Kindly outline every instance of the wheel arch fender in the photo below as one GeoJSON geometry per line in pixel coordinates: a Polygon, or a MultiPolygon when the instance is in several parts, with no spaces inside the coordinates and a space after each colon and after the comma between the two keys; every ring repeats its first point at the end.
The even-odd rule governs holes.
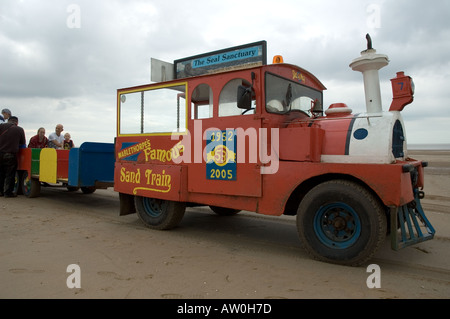
{"type": "MultiPolygon", "coordinates": [[[[325,174],[323,175],[315,176],[304,181],[296,185],[293,189],[291,193],[286,202],[285,207],[283,214],[286,215],[295,216],[297,213],[297,209],[305,195],[312,189],[316,186],[322,183],[333,180],[344,180],[351,181],[360,185],[370,192],[380,203],[384,206],[383,202],[377,193],[366,183],[362,180],[354,176],[345,174],[325,174]]],[[[386,213],[388,213],[388,207],[386,207],[386,213]]]]}

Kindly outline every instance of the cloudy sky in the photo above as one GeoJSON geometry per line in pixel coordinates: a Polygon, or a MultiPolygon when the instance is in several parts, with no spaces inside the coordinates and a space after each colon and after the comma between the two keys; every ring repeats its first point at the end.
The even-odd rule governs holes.
{"type": "Polygon", "coordinates": [[[0,108],[9,107],[18,118],[29,140],[41,125],[47,129],[47,135],[54,131],[55,124],[62,123],[78,146],[84,141],[113,142],[116,124],[116,89],[150,83],[150,57],[168,61],[220,49],[263,40],[267,41],[269,63],[273,55],[282,54],[286,62],[299,65],[317,76],[328,89],[324,94],[325,106],[337,102],[344,102],[356,112],[365,112],[364,91],[361,73],[350,70],[349,65],[366,47],[365,34],[370,32],[375,50],[389,56],[390,64],[380,71],[381,87],[384,110],[388,109],[392,99],[390,80],[400,70],[414,78],[416,88],[415,101],[403,111],[409,144],[450,143],[450,24],[448,20],[450,0],[436,0],[428,2],[416,0],[324,0],[320,1],[284,0],[271,1],[261,0],[238,1],[194,0],[0,0],[0,108]]]}

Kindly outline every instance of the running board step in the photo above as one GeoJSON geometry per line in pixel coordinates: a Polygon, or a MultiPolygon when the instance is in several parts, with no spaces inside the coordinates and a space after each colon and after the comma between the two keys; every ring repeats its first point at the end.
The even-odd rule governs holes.
{"type": "Polygon", "coordinates": [[[390,211],[391,233],[391,246],[393,250],[398,250],[422,242],[433,239],[434,238],[435,230],[425,215],[421,204],[420,199],[424,197],[424,193],[415,189],[415,201],[401,207],[391,207],[390,211]]]}

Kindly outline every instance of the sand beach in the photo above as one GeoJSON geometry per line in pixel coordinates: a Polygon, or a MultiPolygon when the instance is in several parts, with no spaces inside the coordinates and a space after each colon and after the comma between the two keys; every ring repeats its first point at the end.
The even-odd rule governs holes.
{"type": "Polygon", "coordinates": [[[12,199],[0,198],[0,298],[93,298],[208,299],[297,299],[314,298],[421,299],[450,298],[450,150],[413,150],[408,153],[413,158],[428,161],[429,165],[425,170],[426,186],[423,208],[437,232],[435,239],[398,251],[392,251],[388,241],[370,262],[381,267],[381,288],[368,288],[367,281],[369,276],[368,267],[347,267],[319,262],[311,259],[302,248],[295,228],[295,218],[287,216],[279,217],[262,216],[247,212],[225,219],[214,214],[207,208],[189,208],[179,227],[171,231],[152,231],[143,226],[136,215],[118,217],[118,196],[112,189],[98,190],[93,194],[72,193],[60,188],[43,188],[40,197],[31,199],[21,196],[12,199]],[[81,288],[69,287],[68,282],[73,271],[69,265],[79,265],[81,288]]]}

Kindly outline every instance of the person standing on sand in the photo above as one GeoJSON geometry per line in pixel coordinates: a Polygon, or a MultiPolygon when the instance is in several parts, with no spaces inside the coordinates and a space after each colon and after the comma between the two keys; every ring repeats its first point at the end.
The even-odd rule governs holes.
{"type": "Polygon", "coordinates": [[[14,194],[15,178],[17,167],[17,153],[19,152],[19,148],[26,147],[25,134],[23,128],[18,126],[18,118],[14,116],[10,116],[8,123],[0,124],[0,196],[11,197],[15,197],[18,195],[14,194]]]}
{"type": "Polygon", "coordinates": [[[13,115],[12,114],[10,110],[6,108],[2,110],[2,115],[1,117],[3,121],[0,121],[0,124],[7,123],[9,118],[13,115]]]}

